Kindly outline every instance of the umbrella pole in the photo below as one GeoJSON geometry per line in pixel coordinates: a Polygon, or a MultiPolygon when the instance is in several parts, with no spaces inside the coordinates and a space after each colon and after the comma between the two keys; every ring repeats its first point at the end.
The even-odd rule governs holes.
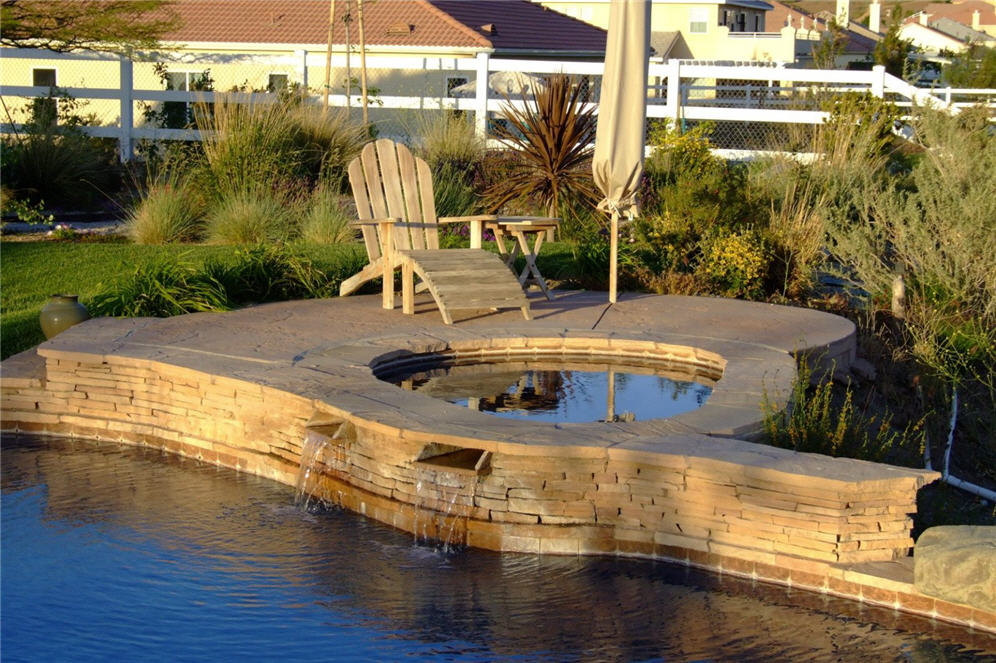
{"type": "Polygon", "coordinates": [[[613,210],[611,218],[610,235],[610,253],[609,296],[609,302],[613,304],[617,302],[617,267],[618,245],[619,214],[617,210],[613,210]]]}

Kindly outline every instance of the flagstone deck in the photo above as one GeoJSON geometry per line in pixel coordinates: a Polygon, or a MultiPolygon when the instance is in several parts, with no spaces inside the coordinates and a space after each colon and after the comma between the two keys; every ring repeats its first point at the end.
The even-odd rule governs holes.
{"type": "Polygon", "coordinates": [[[721,299],[628,295],[609,307],[603,293],[558,293],[554,301],[532,300],[534,321],[523,321],[518,311],[465,317],[446,327],[430,300],[420,300],[413,317],[379,308],[379,296],[278,303],[222,314],[198,314],[166,319],[96,319],[73,328],[37,348],[2,362],[3,429],[101,438],[151,446],[294,484],[302,458],[319,463],[307,489],[360,513],[408,531],[493,550],[562,554],[616,554],[659,558],[844,596],[996,631],[996,615],[923,596],[914,590],[908,552],[916,489],[937,477],[936,473],[792,452],[745,441],[759,430],[763,397],[784,402],[794,377],[794,352],[823,367],[845,372],[854,354],[854,326],[845,319],[809,310],[721,299]],[[553,425],[500,420],[377,381],[371,367],[413,354],[446,350],[490,356],[524,352],[679,358],[723,375],[704,408],[672,419],[639,422],[553,425]]]}

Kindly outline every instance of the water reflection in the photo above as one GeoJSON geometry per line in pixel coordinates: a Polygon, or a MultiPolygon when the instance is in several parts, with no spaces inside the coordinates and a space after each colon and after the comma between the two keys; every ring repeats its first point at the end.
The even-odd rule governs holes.
{"type": "Polygon", "coordinates": [[[345,512],[307,513],[292,508],[292,488],[152,451],[67,441],[4,437],[2,459],[2,635],[5,661],[161,657],[200,659],[225,655],[267,660],[277,656],[371,660],[424,659],[461,660],[641,660],[653,658],[743,660],[973,660],[996,653],[996,638],[841,600],[695,572],[678,566],[634,560],[503,555],[472,551],[446,555],[412,543],[412,537],[345,512]]]}
{"type": "Polygon", "coordinates": [[[702,407],[712,392],[711,381],[692,373],[650,366],[572,361],[459,361],[443,360],[429,366],[419,366],[378,377],[401,387],[500,417],[560,423],[582,423],[602,420],[628,421],[670,417],[702,407]]]}

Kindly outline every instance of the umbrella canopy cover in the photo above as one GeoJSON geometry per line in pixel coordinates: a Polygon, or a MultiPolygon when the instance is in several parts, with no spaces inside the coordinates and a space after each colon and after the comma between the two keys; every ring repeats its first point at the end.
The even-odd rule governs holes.
{"type": "Polygon", "coordinates": [[[642,173],[645,138],[646,99],[649,55],[651,3],[644,0],[612,0],[598,118],[593,166],[594,181],[605,196],[598,209],[630,216],[635,214],[635,197],[642,173]]]}

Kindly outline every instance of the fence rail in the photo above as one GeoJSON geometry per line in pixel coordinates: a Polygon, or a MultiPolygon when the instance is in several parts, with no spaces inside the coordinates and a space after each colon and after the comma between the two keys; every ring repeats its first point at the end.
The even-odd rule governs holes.
{"type": "MultiPolygon", "coordinates": [[[[40,50],[2,48],[0,56],[4,63],[0,94],[6,116],[0,132],[18,132],[17,104],[53,94],[51,87],[21,84],[16,79],[42,67],[81,68],[90,73],[67,85],[58,84],[58,91],[101,108],[97,123],[83,127],[90,135],[118,139],[122,160],[132,159],[135,141],[143,139],[199,140],[198,130],[161,127],[147,120],[145,111],[166,105],[213,101],[217,92],[211,90],[163,89],[163,82],[150,74],[155,63],[163,63],[161,70],[184,72],[210,72],[240,90],[253,89],[249,81],[275,75],[309,93],[311,101],[318,104],[325,77],[324,52],[230,55],[188,53],[167,59],[163,56],[126,57],[99,53],[54,53],[40,50]],[[101,74],[106,85],[94,86],[87,83],[101,74]]],[[[673,60],[649,64],[648,118],[669,118],[677,122],[713,121],[728,127],[730,148],[763,149],[761,137],[766,126],[821,124],[828,115],[805,97],[811,91],[865,91],[903,106],[926,105],[956,110],[978,102],[996,110],[996,90],[920,89],[886,73],[881,66],[869,71],[796,69],[781,65],[720,65],[673,60]]],[[[522,103],[495,92],[490,85],[477,84],[499,73],[516,72],[526,77],[562,73],[587,78],[590,91],[589,101],[597,106],[603,69],[602,62],[520,60],[479,55],[473,58],[367,56],[367,66],[381,86],[374,94],[376,120],[383,134],[400,134],[403,114],[454,109],[473,113],[478,131],[486,135],[489,121],[504,105],[522,103]],[[474,87],[470,96],[452,96],[450,83],[461,81],[474,87]]],[[[331,86],[329,105],[356,108],[361,103],[357,94],[331,86]]],[[[356,63],[339,54],[332,58],[333,71],[342,79],[357,71],[356,63]]],[[[253,103],[271,102],[278,96],[265,92],[241,92],[236,99],[253,103]]],[[[226,87],[220,79],[215,87],[226,87]]]]}

